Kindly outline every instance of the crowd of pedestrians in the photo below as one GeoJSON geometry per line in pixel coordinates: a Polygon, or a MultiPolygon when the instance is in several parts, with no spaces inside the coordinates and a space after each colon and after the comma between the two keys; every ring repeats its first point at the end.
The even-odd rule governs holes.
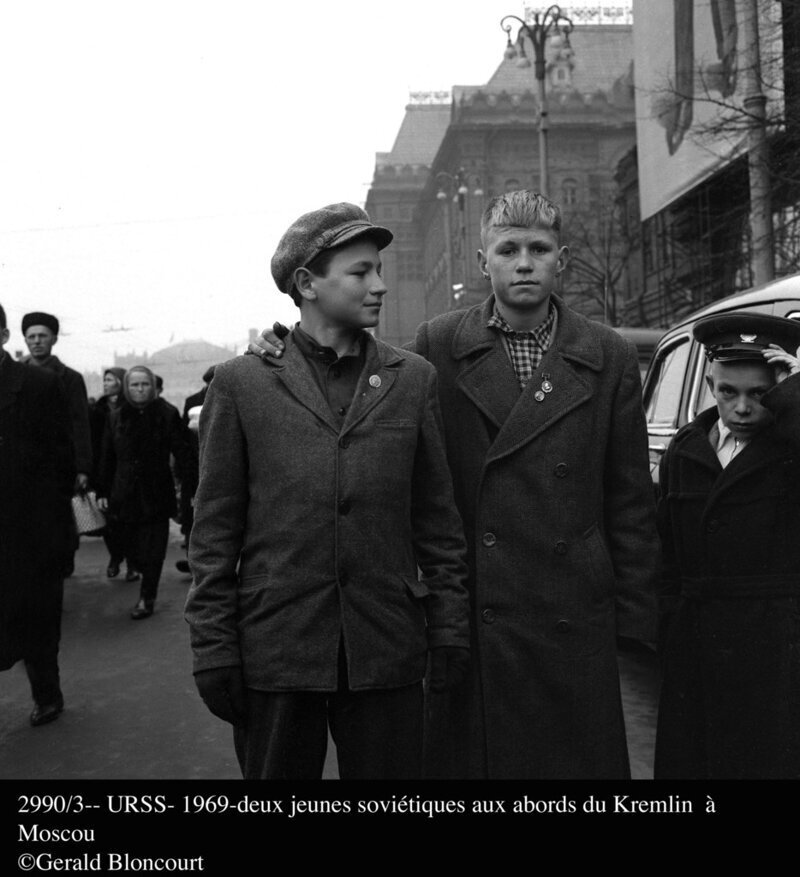
{"type": "MultiPolygon", "coordinates": [[[[64,580],[74,573],[74,556],[80,545],[72,499],[91,496],[102,515],[99,531],[108,550],[107,578],[117,578],[126,564],[125,581],[140,582],[140,596],[129,616],[136,621],[152,616],[168,542],[170,518],[177,516],[177,497],[182,485],[192,494],[197,482],[197,441],[175,407],[159,397],[160,379],[145,366],[107,368],[103,375],[103,396],[89,400],[82,375],[61,362],[53,352],[60,332],[59,318],[43,311],[24,315],[21,328],[29,354],[17,362],[3,350],[0,357],[0,411],[2,415],[0,442],[2,532],[0,536],[0,667],[6,668],[22,658],[29,678],[34,705],[29,721],[34,727],[57,719],[64,707],[58,664],[64,580]]],[[[10,335],[4,310],[0,319],[4,346],[10,335]]]]}

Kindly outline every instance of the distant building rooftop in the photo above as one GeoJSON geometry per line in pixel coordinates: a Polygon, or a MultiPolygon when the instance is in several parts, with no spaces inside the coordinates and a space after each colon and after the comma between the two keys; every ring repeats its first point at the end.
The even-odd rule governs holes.
{"type": "Polygon", "coordinates": [[[438,103],[434,104],[412,103],[407,105],[405,115],[391,151],[387,153],[376,153],[376,163],[378,168],[394,165],[430,165],[441,143],[450,120],[451,112],[450,104],[438,103]]]}

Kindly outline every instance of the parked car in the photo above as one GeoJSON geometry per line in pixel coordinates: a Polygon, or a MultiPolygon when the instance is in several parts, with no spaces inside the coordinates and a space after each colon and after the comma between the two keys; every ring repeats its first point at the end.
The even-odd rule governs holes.
{"type": "Polygon", "coordinates": [[[714,403],[705,379],[708,369],[708,362],[701,346],[692,337],[693,326],[699,318],[711,314],[742,310],[775,315],[800,320],[800,274],[795,274],[717,301],[685,318],[666,333],[659,342],[648,371],[643,390],[649,441],[651,473],[656,484],[660,460],[676,431],[714,403]]]}
{"type": "Polygon", "coordinates": [[[667,330],[662,328],[626,327],[614,327],[618,333],[635,344],[637,349],[641,375],[643,382],[658,342],[667,330]]]}

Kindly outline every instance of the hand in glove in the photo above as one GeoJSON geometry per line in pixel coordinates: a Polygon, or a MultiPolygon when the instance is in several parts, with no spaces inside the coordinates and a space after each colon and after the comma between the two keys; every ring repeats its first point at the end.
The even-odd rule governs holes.
{"type": "Polygon", "coordinates": [[[243,724],[246,712],[244,685],[241,668],[236,665],[199,671],[194,674],[196,685],[201,697],[211,712],[219,718],[234,725],[243,724]]]}
{"type": "Polygon", "coordinates": [[[432,649],[430,655],[429,689],[434,692],[440,692],[457,686],[466,676],[469,664],[469,649],[463,647],[449,646],[440,646],[432,649]]]}

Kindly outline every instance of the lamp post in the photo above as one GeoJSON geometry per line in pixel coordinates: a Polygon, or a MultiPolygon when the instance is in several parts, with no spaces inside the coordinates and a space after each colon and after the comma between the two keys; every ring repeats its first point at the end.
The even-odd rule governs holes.
{"type": "Polygon", "coordinates": [[[548,112],[545,78],[546,67],[545,56],[545,48],[548,36],[552,30],[562,35],[568,44],[568,37],[573,28],[572,21],[564,15],[558,5],[552,5],[543,13],[533,13],[533,25],[514,15],[506,15],[500,23],[507,36],[505,56],[509,60],[517,58],[517,65],[521,67],[530,67],[530,61],[525,51],[524,38],[528,38],[533,46],[534,54],[534,69],[538,90],[539,116],[539,138],[540,192],[547,196],[549,187],[547,146],[548,112]],[[506,23],[510,20],[520,24],[516,39],[513,43],[510,36],[514,24],[506,23]]]}
{"type": "Polygon", "coordinates": [[[444,213],[445,256],[447,291],[447,305],[450,310],[455,303],[452,246],[452,229],[450,213],[449,196],[444,187],[443,182],[456,191],[451,200],[458,204],[461,220],[459,232],[462,239],[462,251],[463,273],[462,288],[466,290],[467,286],[467,273],[468,269],[466,247],[467,239],[465,204],[469,191],[466,181],[466,174],[462,167],[453,175],[444,171],[437,173],[435,178],[439,186],[436,198],[443,203],[444,213]]]}

